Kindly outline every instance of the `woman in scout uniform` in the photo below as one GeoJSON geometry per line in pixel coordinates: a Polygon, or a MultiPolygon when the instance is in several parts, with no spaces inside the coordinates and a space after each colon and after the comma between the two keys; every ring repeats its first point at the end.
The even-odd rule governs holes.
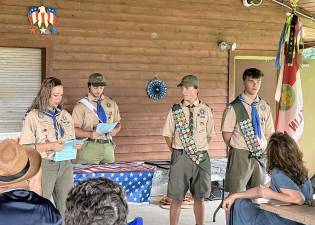
{"type": "Polygon", "coordinates": [[[99,73],[94,73],[89,76],[88,83],[89,92],[87,96],[81,99],[75,106],[72,114],[75,126],[75,133],[77,138],[88,138],[87,142],[79,152],[79,163],[91,163],[95,164],[106,163],[111,163],[115,161],[114,154],[114,148],[115,146],[112,140],[112,136],[114,136],[120,131],[121,127],[120,122],[121,118],[119,112],[116,102],[103,94],[104,88],[106,85],[105,77],[99,73]],[[103,134],[96,132],[96,126],[100,123],[117,123],[116,127],[109,133],[103,134]]]}
{"type": "Polygon", "coordinates": [[[231,195],[224,201],[223,206],[224,210],[231,210],[230,223],[232,225],[241,225],[245,224],[256,225],[274,224],[281,225],[298,225],[300,223],[283,218],[275,214],[260,209],[257,204],[253,203],[251,199],[262,197],[268,199],[282,201],[280,202],[302,205],[306,201],[311,201],[313,193],[312,183],[308,177],[308,173],[303,163],[303,156],[296,142],[286,133],[276,132],[271,136],[266,150],[267,154],[267,170],[271,177],[270,187],[266,186],[262,186],[250,189],[243,192],[238,192],[231,195]]]}
{"type": "Polygon", "coordinates": [[[213,114],[211,108],[206,104],[202,102],[198,99],[199,85],[198,78],[193,75],[186,75],[178,86],[181,87],[181,91],[183,99],[180,104],[174,104],[167,117],[163,130],[163,134],[168,146],[172,152],[167,195],[172,201],[170,211],[170,225],[177,225],[179,220],[181,205],[186,193],[189,188],[194,200],[194,212],[197,225],[204,225],[204,206],[203,199],[210,196],[211,183],[210,162],[208,151],[210,138],[215,135],[213,114]]]}
{"type": "Polygon", "coordinates": [[[228,164],[226,172],[225,187],[225,192],[236,193],[234,192],[244,191],[248,188],[259,186],[260,184],[264,184],[265,178],[265,149],[267,145],[267,140],[274,131],[274,126],[270,107],[265,101],[258,97],[258,93],[260,89],[263,73],[259,70],[255,68],[246,69],[243,75],[244,93],[237,97],[227,108],[224,113],[222,123],[222,135],[225,142],[228,146],[228,164]]]}
{"type": "Polygon", "coordinates": [[[73,184],[73,171],[71,162],[69,160],[57,162],[53,160],[54,152],[61,151],[64,147],[63,142],[67,140],[75,139],[74,126],[71,115],[62,108],[63,88],[62,83],[58,78],[50,77],[43,81],[39,91],[31,106],[28,110],[24,121],[20,139],[20,143],[24,145],[30,145],[41,154],[43,159],[41,169],[42,167],[42,177],[39,172],[31,182],[31,187],[35,187],[40,193],[42,185],[43,196],[49,200],[52,196],[57,209],[64,215],[65,207],[65,202],[67,195],[73,184]]]}

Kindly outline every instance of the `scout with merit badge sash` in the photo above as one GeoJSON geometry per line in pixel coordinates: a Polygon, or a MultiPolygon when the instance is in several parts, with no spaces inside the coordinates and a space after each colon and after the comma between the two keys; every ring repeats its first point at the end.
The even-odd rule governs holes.
{"type": "Polygon", "coordinates": [[[184,149],[184,153],[197,165],[201,168],[203,169],[210,174],[210,161],[205,159],[207,159],[207,156],[205,152],[206,151],[198,151],[197,148],[196,144],[193,138],[193,126],[192,126],[188,124],[184,113],[182,107],[178,104],[174,104],[172,107],[172,113],[176,128],[180,131],[179,132],[180,139],[184,149]]]}
{"type": "Polygon", "coordinates": [[[248,105],[240,94],[231,104],[236,114],[236,119],[240,126],[241,131],[245,140],[247,146],[250,152],[249,158],[252,157],[256,159],[262,167],[265,167],[265,149],[261,146],[262,138],[262,134],[260,124],[260,120],[259,115],[256,108],[257,102],[253,102],[251,105],[252,111],[251,115],[253,120],[250,120],[248,113],[245,108],[242,102],[248,105]]]}

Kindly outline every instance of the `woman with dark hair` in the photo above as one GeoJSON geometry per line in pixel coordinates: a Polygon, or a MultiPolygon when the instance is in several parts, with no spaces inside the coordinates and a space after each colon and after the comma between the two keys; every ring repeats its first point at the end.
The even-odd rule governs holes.
{"type": "MultiPolygon", "coordinates": [[[[65,202],[67,195],[73,184],[73,172],[72,165],[70,160],[60,161],[54,161],[53,159],[54,153],[63,150],[64,146],[62,143],[68,140],[75,139],[74,124],[71,115],[63,109],[63,87],[61,82],[58,78],[50,77],[43,81],[39,91],[31,106],[28,110],[25,117],[21,134],[20,144],[31,146],[40,153],[43,159],[42,162],[41,171],[30,181],[30,189],[40,194],[42,193],[45,198],[50,199],[52,195],[57,209],[64,215],[65,207],[65,202]]],[[[81,146],[76,146],[77,148],[81,146]]]]}
{"type": "Polygon", "coordinates": [[[271,178],[270,187],[262,186],[246,190],[247,191],[231,194],[223,203],[223,208],[226,210],[231,210],[230,215],[230,224],[235,225],[263,225],[267,224],[286,225],[294,225],[299,223],[281,217],[275,214],[260,209],[258,205],[252,202],[251,199],[263,197],[263,198],[277,200],[288,203],[301,205],[304,204],[305,200],[311,200],[313,192],[311,183],[307,175],[307,170],[303,164],[303,156],[296,142],[286,133],[276,132],[271,136],[266,150],[267,154],[267,171],[271,178]]]}

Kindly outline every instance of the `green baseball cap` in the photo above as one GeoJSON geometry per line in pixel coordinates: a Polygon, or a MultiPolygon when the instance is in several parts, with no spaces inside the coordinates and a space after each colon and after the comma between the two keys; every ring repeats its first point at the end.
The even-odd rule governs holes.
{"type": "Polygon", "coordinates": [[[194,75],[187,75],[183,77],[181,81],[177,86],[178,87],[183,87],[181,86],[188,87],[193,86],[197,88],[199,87],[199,82],[198,78],[194,75]]]}
{"type": "Polygon", "coordinates": [[[106,83],[105,77],[102,74],[98,73],[94,73],[90,75],[88,80],[88,84],[92,84],[94,86],[104,86],[108,85],[106,83]]]}

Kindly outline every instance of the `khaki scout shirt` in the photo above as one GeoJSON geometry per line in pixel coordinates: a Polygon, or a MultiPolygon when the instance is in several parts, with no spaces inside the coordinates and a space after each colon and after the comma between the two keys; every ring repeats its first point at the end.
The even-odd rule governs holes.
{"type": "MultiPolygon", "coordinates": [[[[242,102],[245,108],[248,113],[250,120],[251,118],[251,104],[255,101],[257,102],[257,110],[260,118],[261,124],[260,122],[263,137],[262,143],[262,147],[266,149],[267,140],[274,131],[274,125],[272,116],[271,109],[267,102],[261,99],[257,96],[255,100],[250,99],[250,98],[243,93],[242,96],[246,103],[242,102]]],[[[230,146],[234,148],[241,149],[249,150],[245,141],[241,130],[239,124],[236,120],[236,114],[234,110],[232,105],[229,105],[225,110],[223,115],[221,128],[223,132],[233,132],[230,142],[230,146]]]]}
{"type": "MultiPolygon", "coordinates": [[[[215,136],[214,121],[212,112],[211,108],[207,105],[201,102],[200,102],[198,98],[195,102],[193,102],[194,107],[192,108],[193,112],[193,137],[196,144],[198,150],[201,151],[208,150],[209,148],[208,138],[214,136],[215,136]]],[[[175,122],[173,118],[172,109],[171,109],[168,114],[163,130],[163,136],[168,137],[172,139],[172,148],[177,149],[183,149],[183,146],[181,142],[179,134],[179,130],[175,126],[175,122]]],[[[190,104],[186,101],[180,103],[186,118],[188,124],[189,122],[189,109],[187,106],[190,104]]]]}
{"type": "MultiPolygon", "coordinates": [[[[27,114],[23,122],[23,126],[20,139],[20,144],[28,145],[31,144],[35,144],[53,142],[59,141],[62,142],[68,140],[75,139],[74,124],[71,116],[66,110],[62,110],[57,117],[57,122],[63,127],[64,131],[64,137],[60,140],[56,140],[55,131],[52,118],[39,111],[34,109],[27,114]]],[[[58,135],[60,138],[60,130],[58,135]]]]}
{"type": "MultiPolygon", "coordinates": [[[[98,116],[97,118],[94,112],[93,112],[82,103],[78,102],[75,106],[73,110],[72,115],[74,121],[75,127],[81,128],[82,129],[86,131],[93,131],[99,123],[98,116]]],[[[102,101],[101,103],[106,113],[107,117],[107,123],[115,123],[115,122],[119,123],[121,119],[119,111],[118,106],[115,101],[105,96],[101,96],[102,101]]],[[[88,99],[96,108],[97,106],[97,99],[93,99],[95,98],[90,94],[88,94],[88,99]]]]}

